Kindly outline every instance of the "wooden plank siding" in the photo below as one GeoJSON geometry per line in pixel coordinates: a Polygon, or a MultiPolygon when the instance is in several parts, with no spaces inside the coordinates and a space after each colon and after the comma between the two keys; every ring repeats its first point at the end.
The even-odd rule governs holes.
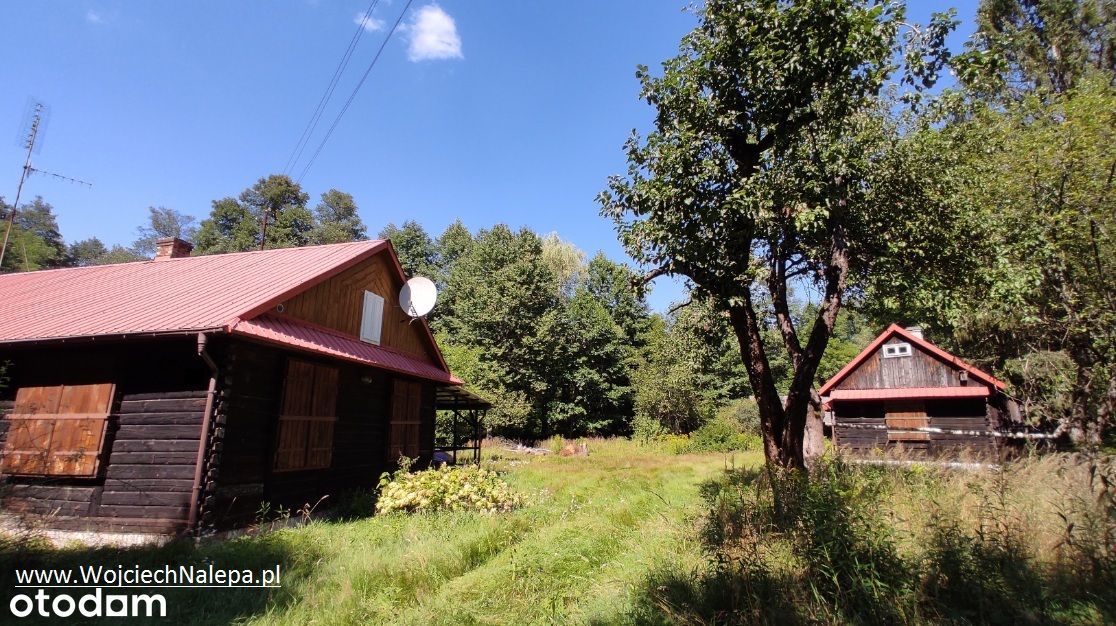
{"type": "MultiPolygon", "coordinates": [[[[908,357],[882,357],[882,349],[870,357],[836,386],[836,388],[853,390],[916,387],[954,387],[961,386],[958,370],[926,352],[916,345],[911,344],[912,354],[908,357]]],[[[899,338],[892,338],[883,345],[905,342],[899,338]]]]}
{"type": "Polygon", "coordinates": [[[402,286],[385,251],[315,286],[284,303],[284,314],[359,338],[364,291],[370,291],[384,298],[384,311],[380,345],[436,363],[438,362],[432,345],[422,328],[410,323],[411,319],[398,305],[398,292],[402,286]]]}
{"type": "MultiPolygon", "coordinates": [[[[193,338],[139,343],[69,346],[7,351],[0,358],[11,361],[11,384],[3,392],[3,407],[23,387],[82,384],[111,380],[116,387],[116,402],[108,416],[99,470],[93,476],[4,476],[0,506],[7,513],[38,518],[35,523],[52,528],[109,532],[175,533],[186,529],[200,429],[205,404],[207,371],[197,355],[193,338]]],[[[0,420],[0,431],[8,426],[9,419],[0,420]]]]}
{"type": "MultiPolygon", "coordinates": [[[[212,523],[215,528],[235,527],[254,522],[263,502],[273,510],[280,506],[296,511],[304,505],[313,506],[326,496],[323,507],[349,490],[373,488],[383,472],[395,469],[388,457],[388,427],[391,410],[392,377],[383,371],[335,361],[315,360],[311,356],[248,342],[235,341],[230,346],[225,372],[222,404],[225,417],[224,436],[214,497],[212,523]],[[328,468],[278,471],[273,466],[288,362],[292,359],[312,362],[337,368],[338,379],[331,462],[328,468]]],[[[434,385],[422,382],[422,431],[424,456],[419,463],[428,463],[434,428],[434,385]]]]}

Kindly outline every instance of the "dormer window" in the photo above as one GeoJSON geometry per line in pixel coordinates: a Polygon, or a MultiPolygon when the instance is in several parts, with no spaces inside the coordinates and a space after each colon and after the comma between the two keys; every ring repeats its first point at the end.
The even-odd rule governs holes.
{"type": "Polygon", "coordinates": [[[384,298],[370,291],[364,291],[360,336],[361,341],[377,345],[380,345],[384,305],[384,298]]]}
{"type": "Polygon", "coordinates": [[[908,357],[912,355],[911,346],[909,343],[895,343],[891,344],[886,344],[883,349],[883,355],[885,358],[904,357],[908,357]]]}

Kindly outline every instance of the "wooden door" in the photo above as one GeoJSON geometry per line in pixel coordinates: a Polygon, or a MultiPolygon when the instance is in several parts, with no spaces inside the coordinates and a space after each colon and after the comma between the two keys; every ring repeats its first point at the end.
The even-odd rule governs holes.
{"type": "Polygon", "coordinates": [[[892,401],[885,404],[885,420],[888,430],[888,441],[929,441],[930,433],[924,430],[916,430],[930,427],[924,401],[918,400],[916,401],[892,401]]]}

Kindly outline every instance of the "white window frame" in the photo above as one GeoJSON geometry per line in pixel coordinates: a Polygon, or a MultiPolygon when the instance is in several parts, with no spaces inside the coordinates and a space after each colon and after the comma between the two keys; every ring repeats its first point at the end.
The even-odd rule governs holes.
{"type": "Polygon", "coordinates": [[[893,343],[891,344],[885,344],[883,347],[882,354],[884,358],[889,358],[910,357],[913,353],[910,343],[893,343]]]}
{"type": "Polygon", "coordinates": [[[384,304],[384,298],[370,291],[365,291],[363,299],[360,335],[360,340],[375,345],[380,345],[383,322],[384,304]]]}

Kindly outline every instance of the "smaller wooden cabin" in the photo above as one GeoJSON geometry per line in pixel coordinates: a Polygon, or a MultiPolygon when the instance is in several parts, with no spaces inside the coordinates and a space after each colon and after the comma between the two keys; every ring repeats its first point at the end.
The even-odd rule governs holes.
{"type": "Polygon", "coordinates": [[[979,453],[998,454],[1009,421],[1008,400],[1003,393],[1004,383],[925,340],[919,328],[908,329],[893,324],[818,390],[827,409],[826,421],[831,426],[834,444],[844,450],[856,453],[893,448],[933,455],[951,455],[965,448],[979,453]]]}
{"type": "Polygon", "coordinates": [[[396,468],[400,455],[428,462],[434,453],[435,416],[438,409],[470,410],[485,406],[451,374],[425,321],[408,317],[396,302],[405,277],[389,241],[372,241],[194,257],[187,242],[166,239],[153,261],[0,275],[0,363],[6,364],[6,379],[0,391],[0,518],[18,515],[42,528],[133,535],[165,535],[232,528],[252,523],[262,506],[291,508],[332,501],[349,490],[374,488],[382,472],[396,468]]]}

